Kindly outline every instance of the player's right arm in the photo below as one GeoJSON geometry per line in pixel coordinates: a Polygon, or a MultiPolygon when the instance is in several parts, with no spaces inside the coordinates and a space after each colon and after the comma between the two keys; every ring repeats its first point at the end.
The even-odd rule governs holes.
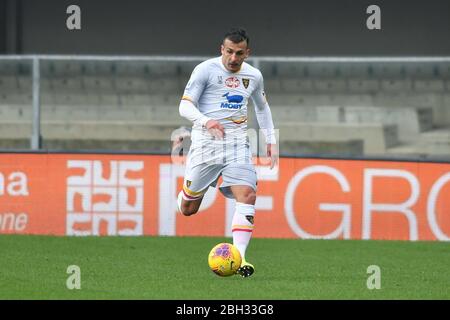
{"type": "Polygon", "coordinates": [[[181,116],[187,119],[195,124],[199,124],[201,127],[205,127],[213,136],[222,139],[224,134],[224,127],[217,121],[208,117],[201,113],[197,107],[199,99],[203,92],[206,86],[208,76],[204,65],[201,64],[195,68],[188,82],[179,106],[179,112],[181,116]]]}
{"type": "Polygon", "coordinates": [[[181,100],[179,108],[180,114],[182,116],[194,123],[199,123],[203,127],[204,127],[215,137],[219,139],[223,139],[224,133],[224,129],[222,125],[217,120],[211,119],[203,115],[191,101],[184,98],[181,100]]]}

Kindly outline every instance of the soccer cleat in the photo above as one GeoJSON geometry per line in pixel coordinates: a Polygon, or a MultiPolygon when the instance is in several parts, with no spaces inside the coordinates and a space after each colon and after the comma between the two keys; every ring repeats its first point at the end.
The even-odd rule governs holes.
{"type": "Polygon", "coordinates": [[[249,277],[254,273],[254,269],[255,270],[253,265],[243,260],[241,266],[235,273],[243,277],[249,277]]]}

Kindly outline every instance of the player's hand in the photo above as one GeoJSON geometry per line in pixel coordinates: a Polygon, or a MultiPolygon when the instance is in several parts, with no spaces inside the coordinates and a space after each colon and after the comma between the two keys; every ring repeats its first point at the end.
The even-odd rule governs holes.
{"type": "Polygon", "coordinates": [[[208,121],[207,121],[205,126],[210,134],[219,139],[222,140],[225,134],[223,126],[216,120],[210,120],[208,121]]]}
{"type": "Polygon", "coordinates": [[[276,144],[267,144],[267,156],[270,157],[271,165],[271,169],[278,165],[279,160],[279,156],[278,149],[276,144]]]}

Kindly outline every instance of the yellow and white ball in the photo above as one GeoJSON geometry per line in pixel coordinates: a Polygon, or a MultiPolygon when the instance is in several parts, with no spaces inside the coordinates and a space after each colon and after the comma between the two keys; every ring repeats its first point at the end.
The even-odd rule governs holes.
{"type": "Polygon", "coordinates": [[[220,243],[215,246],[210,252],[208,258],[208,263],[211,270],[216,274],[223,277],[234,275],[239,268],[241,264],[242,259],[239,250],[235,246],[229,243],[220,243]]]}

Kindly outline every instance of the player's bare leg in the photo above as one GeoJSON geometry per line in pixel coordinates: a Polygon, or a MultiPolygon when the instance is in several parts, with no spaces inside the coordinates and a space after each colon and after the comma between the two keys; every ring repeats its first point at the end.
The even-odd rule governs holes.
{"type": "Polygon", "coordinates": [[[182,193],[184,191],[181,191],[178,196],[177,205],[178,205],[178,209],[183,215],[188,216],[192,215],[198,212],[200,206],[203,199],[203,196],[198,199],[192,200],[187,200],[183,198],[182,193]]]}
{"type": "Polygon", "coordinates": [[[254,215],[255,211],[254,206],[256,199],[256,193],[254,189],[248,186],[242,185],[231,186],[231,190],[236,200],[236,210],[234,214],[232,222],[233,244],[237,247],[241,254],[242,260],[241,266],[238,270],[237,273],[243,277],[250,277],[254,272],[254,266],[246,261],[245,257],[245,253],[252,235],[254,220],[254,215]]]}

